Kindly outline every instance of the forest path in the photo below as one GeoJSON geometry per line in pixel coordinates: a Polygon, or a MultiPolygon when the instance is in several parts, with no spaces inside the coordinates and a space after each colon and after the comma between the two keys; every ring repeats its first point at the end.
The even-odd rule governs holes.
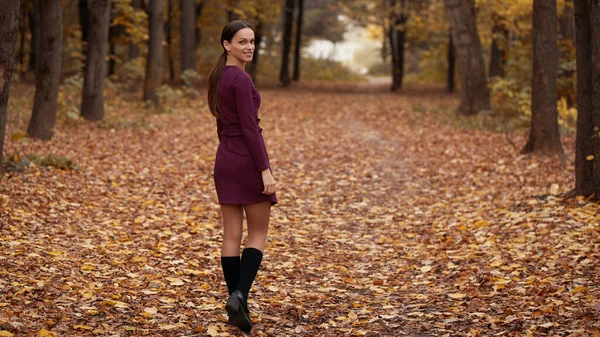
{"type": "MultiPolygon", "coordinates": [[[[457,106],[453,97],[414,90],[411,95],[382,92],[342,92],[300,89],[262,89],[261,122],[278,188],[279,204],[273,209],[271,230],[261,271],[252,291],[250,305],[255,322],[254,336],[473,336],[533,334],[560,335],[594,333],[599,313],[598,206],[581,201],[563,202],[552,194],[572,189],[573,166],[539,158],[518,156],[503,135],[455,128],[436,112],[457,106]]],[[[0,188],[0,322],[0,327],[17,335],[36,335],[43,328],[61,335],[180,336],[242,336],[241,332],[226,326],[223,305],[226,298],[219,262],[221,230],[212,177],[212,166],[217,145],[214,121],[200,98],[195,102],[177,101],[168,106],[175,113],[146,116],[143,123],[127,123],[143,114],[123,102],[115,102],[108,122],[102,127],[78,121],[61,127],[52,143],[8,141],[6,153],[53,153],[75,160],[78,171],[29,170],[5,180],[0,188]]],[[[567,152],[572,159],[572,139],[566,139],[567,152]]],[[[520,144],[523,140],[515,135],[511,141],[520,144]]]]}

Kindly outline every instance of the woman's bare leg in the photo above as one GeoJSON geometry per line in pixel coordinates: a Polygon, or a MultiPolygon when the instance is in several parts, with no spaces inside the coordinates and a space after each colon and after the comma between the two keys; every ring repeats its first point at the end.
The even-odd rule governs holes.
{"type": "Polygon", "coordinates": [[[244,205],[244,207],[246,214],[248,229],[248,236],[245,244],[245,248],[254,248],[262,252],[264,249],[267,237],[270,218],[271,201],[263,202],[264,203],[244,205]]]}
{"type": "Polygon", "coordinates": [[[227,286],[229,295],[231,294],[237,289],[240,275],[240,264],[241,260],[240,255],[240,248],[242,233],[243,209],[241,205],[222,205],[221,207],[223,219],[223,241],[221,249],[221,264],[224,276],[227,286]]]}
{"type": "Polygon", "coordinates": [[[242,236],[243,209],[242,205],[224,204],[221,207],[223,222],[223,241],[221,251],[221,256],[240,256],[240,248],[242,236]]]}

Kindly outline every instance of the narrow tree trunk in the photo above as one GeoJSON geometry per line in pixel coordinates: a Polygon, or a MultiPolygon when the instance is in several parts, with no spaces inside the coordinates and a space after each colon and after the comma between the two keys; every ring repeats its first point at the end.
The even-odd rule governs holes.
{"type": "Polygon", "coordinates": [[[447,52],[447,59],[448,67],[447,80],[446,89],[448,93],[453,93],[455,86],[455,63],[456,65],[455,56],[455,49],[452,36],[452,32],[449,32],[449,42],[447,52]]]}
{"type": "Polygon", "coordinates": [[[175,72],[172,48],[173,41],[172,36],[172,27],[173,5],[172,0],[168,0],[167,19],[165,26],[167,47],[167,51],[166,55],[168,59],[168,66],[170,78],[172,84],[175,80],[175,72]]]}
{"type": "Polygon", "coordinates": [[[394,0],[390,1],[391,8],[390,27],[390,43],[392,54],[392,83],[391,90],[395,91],[402,88],[404,69],[404,46],[406,38],[406,34],[405,29],[402,25],[408,20],[408,16],[405,13],[406,9],[405,1],[403,0],[399,4],[394,0]]]}
{"type": "MultiPolygon", "coordinates": [[[[140,54],[139,49],[135,43],[131,42],[129,44],[129,48],[128,53],[129,59],[134,59],[140,56],[140,54]]],[[[132,7],[135,9],[133,10],[137,10],[141,9],[142,5],[142,0],[133,0],[132,3],[132,7]]]]}
{"type": "Polygon", "coordinates": [[[20,12],[18,20],[19,22],[19,39],[20,37],[18,54],[20,69],[20,73],[25,74],[26,73],[25,56],[25,46],[27,31],[26,19],[27,17],[27,10],[26,5],[22,5],[24,6],[20,6],[20,12]]]}
{"type": "Polygon", "coordinates": [[[559,19],[560,34],[562,38],[569,39],[574,42],[575,40],[575,28],[574,7],[573,0],[565,0],[565,7],[562,14],[559,19]]]}
{"type": "Polygon", "coordinates": [[[27,131],[31,138],[36,138],[44,140],[48,140],[52,137],[56,119],[57,101],[59,86],[62,51],[62,23],[61,0],[42,0],[39,5],[40,12],[45,14],[41,16],[40,27],[41,26],[39,64],[36,70],[36,90],[32,115],[27,131]]]}
{"type": "Polygon", "coordinates": [[[195,39],[195,22],[196,6],[194,0],[180,0],[180,10],[181,20],[180,24],[181,34],[181,68],[182,72],[188,69],[195,70],[196,66],[195,51],[196,44],[195,39]]]}
{"type": "Polygon", "coordinates": [[[564,96],[567,102],[568,106],[573,107],[576,102],[576,81],[571,81],[576,79],[576,69],[565,69],[560,66],[563,65],[567,62],[572,62],[574,57],[573,53],[575,50],[575,26],[574,5],[573,0],[565,0],[564,8],[559,18],[559,72],[558,74],[559,78],[558,87],[559,96],[564,96]],[[567,81],[562,80],[567,78],[567,81]]]}
{"type": "Polygon", "coordinates": [[[0,178],[4,177],[3,151],[7,119],[7,108],[10,88],[11,78],[14,66],[14,49],[16,44],[19,26],[20,8],[20,0],[5,0],[2,5],[2,11],[0,11],[0,43],[0,178]]]}
{"type": "Polygon", "coordinates": [[[531,107],[532,111],[531,125],[529,139],[520,153],[528,153],[532,152],[544,155],[557,155],[564,158],[564,152],[561,144],[558,126],[557,97],[557,80],[558,60],[556,22],[557,23],[556,0],[534,0],[533,9],[533,66],[531,107]]]}
{"type": "Polygon", "coordinates": [[[35,72],[39,64],[40,52],[40,17],[39,0],[33,0],[33,8],[31,13],[30,11],[29,23],[31,34],[30,49],[29,68],[35,72]]]}
{"type": "Polygon", "coordinates": [[[81,114],[86,120],[97,121],[104,119],[104,99],[103,92],[106,73],[106,64],[105,60],[109,30],[111,0],[92,0],[91,9],[91,29],[88,38],[88,46],[86,54],[82,100],[81,114]]]}
{"type": "Polygon", "coordinates": [[[390,48],[391,64],[392,81],[391,90],[394,91],[395,89],[396,75],[397,77],[396,69],[396,65],[398,62],[399,57],[398,55],[399,53],[397,39],[398,41],[398,31],[395,27],[395,20],[392,15],[390,18],[390,26],[388,30],[389,44],[390,48]]]}
{"type": "Polygon", "coordinates": [[[79,12],[79,19],[82,36],[81,34],[82,42],[87,42],[90,30],[90,17],[89,0],[79,0],[78,4],[79,12]]]}
{"type": "Polygon", "coordinates": [[[257,78],[260,50],[263,37],[263,23],[258,19],[255,29],[255,49],[252,61],[249,69],[249,73],[255,85],[258,83],[257,78]]]}
{"type": "MultiPolygon", "coordinates": [[[[396,79],[395,86],[394,90],[401,89],[403,86],[404,67],[405,61],[405,50],[406,32],[405,28],[398,31],[398,41],[397,39],[398,47],[398,61],[396,65],[396,79]]],[[[403,15],[401,18],[402,25],[407,21],[407,17],[403,15]]]]}
{"type": "Polygon", "coordinates": [[[296,34],[294,56],[294,69],[293,80],[297,82],[300,78],[300,70],[301,52],[302,44],[301,46],[302,28],[304,12],[304,0],[298,0],[297,4],[298,8],[298,14],[296,24],[296,34]]]}
{"type": "Polygon", "coordinates": [[[600,123],[600,27],[600,6],[593,1],[587,0],[576,0],[575,4],[576,44],[577,80],[577,106],[578,110],[576,144],[576,157],[575,161],[576,185],[575,191],[578,195],[589,196],[593,194],[597,200],[600,199],[600,140],[597,136],[600,123]]]}
{"type": "Polygon", "coordinates": [[[591,37],[590,41],[591,47],[591,63],[592,85],[591,92],[592,102],[591,109],[592,123],[599,128],[594,130],[596,135],[595,152],[595,162],[593,178],[594,183],[593,186],[596,200],[600,200],[600,144],[597,137],[600,126],[600,3],[597,1],[590,1],[589,8],[591,32],[591,37]]]}
{"type": "Polygon", "coordinates": [[[460,72],[461,88],[461,102],[458,111],[459,114],[468,115],[473,115],[483,110],[491,110],[490,93],[487,83],[486,74],[481,45],[477,30],[475,16],[469,3],[465,0],[445,0],[445,4],[452,31],[456,54],[460,72]]]}
{"type": "MultiPolygon", "coordinates": [[[[204,1],[200,1],[200,3],[196,5],[195,10],[195,21],[196,23],[202,14],[203,7],[204,3],[204,1]]],[[[201,28],[195,25],[195,49],[197,49],[200,43],[201,39],[201,28]]]]}
{"type": "Polygon", "coordinates": [[[491,54],[490,60],[489,73],[489,77],[504,77],[505,51],[504,47],[505,43],[506,30],[498,22],[497,18],[492,29],[492,41],[490,54],[491,54]]]}
{"type": "Polygon", "coordinates": [[[286,0],[284,10],[284,22],[283,45],[282,60],[281,64],[280,79],[281,84],[285,87],[290,84],[289,61],[289,56],[291,48],[291,44],[293,21],[294,4],[294,0],[286,0]]]}
{"type": "Polygon", "coordinates": [[[162,82],[163,46],[162,48],[163,36],[162,0],[150,0],[149,19],[149,32],[148,51],[146,67],[146,75],[144,85],[144,90],[143,99],[146,101],[152,101],[154,105],[158,105],[158,97],[156,93],[157,88],[161,86],[162,82]]]}

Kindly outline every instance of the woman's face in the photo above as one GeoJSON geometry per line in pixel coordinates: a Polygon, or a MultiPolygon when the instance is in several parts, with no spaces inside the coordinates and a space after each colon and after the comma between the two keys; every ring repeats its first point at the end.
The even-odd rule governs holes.
{"type": "Polygon", "coordinates": [[[255,39],[253,30],[249,28],[243,28],[236,33],[233,37],[231,43],[225,40],[223,43],[224,46],[230,55],[242,62],[251,62],[252,60],[255,47],[255,39]]]}

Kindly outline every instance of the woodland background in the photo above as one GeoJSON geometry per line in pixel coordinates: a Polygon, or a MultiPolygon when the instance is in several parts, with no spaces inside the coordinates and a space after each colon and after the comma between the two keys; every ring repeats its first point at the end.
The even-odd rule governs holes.
{"type": "Polygon", "coordinates": [[[378,0],[369,2],[349,0],[224,1],[198,0],[7,0],[0,14],[0,220],[0,336],[242,336],[241,332],[226,325],[224,284],[219,267],[220,215],[211,175],[217,142],[215,123],[206,104],[206,79],[220,53],[219,38],[222,27],[232,19],[247,19],[255,28],[257,51],[248,69],[263,97],[260,115],[281,201],[274,209],[265,259],[249,300],[257,336],[600,336],[599,242],[600,142],[600,3],[590,0],[378,0]]]}

